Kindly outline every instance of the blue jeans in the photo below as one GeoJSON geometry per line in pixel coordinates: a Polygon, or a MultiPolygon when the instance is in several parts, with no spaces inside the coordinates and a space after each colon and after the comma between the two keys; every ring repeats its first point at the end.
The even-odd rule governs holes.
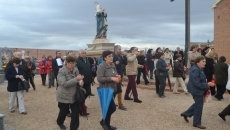
{"type": "Polygon", "coordinates": [[[53,77],[51,73],[49,73],[48,76],[49,83],[49,87],[54,86],[54,81],[53,77]]]}
{"type": "Polygon", "coordinates": [[[201,125],[201,121],[203,106],[204,101],[203,100],[203,95],[192,95],[195,102],[191,107],[190,105],[190,108],[186,111],[183,113],[186,115],[189,117],[190,117],[194,116],[193,121],[193,125],[201,125]]]}

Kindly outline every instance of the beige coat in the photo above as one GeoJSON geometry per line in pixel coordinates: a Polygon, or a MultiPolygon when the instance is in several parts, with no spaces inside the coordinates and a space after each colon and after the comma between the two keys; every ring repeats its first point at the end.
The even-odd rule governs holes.
{"type": "Polygon", "coordinates": [[[126,75],[137,75],[137,68],[140,68],[141,66],[140,64],[139,66],[137,59],[136,60],[137,55],[132,53],[128,53],[127,56],[127,60],[126,71],[126,75]]]}
{"type": "Polygon", "coordinates": [[[188,57],[187,68],[191,68],[191,61],[194,61],[196,58],[197,57],[201,55],[201,54],[197,52],[189,51],[188,53],[188,57]]]}
{"type": "Polygon", "coordinates": [[[170,52],[166,53],[165,51],[164,56],[164,58],[167,64],[170,64],[170,59],[172,59],[172,53],[170,52]]]}
{"type": "Polygon", "coordinates": [[[79,73],[78,69],[77,68],[77,67],[74,68],[73,73],[74,74],[70,74],[68,69],[67,69],[65,65],[59,70],[57,78],[59,86],[58,85],[56,96],[56,100],[61,103],[69,103],[71,104],[75,102],[76,87],[78,82],[76,79],[76,77],[79,73]]]}

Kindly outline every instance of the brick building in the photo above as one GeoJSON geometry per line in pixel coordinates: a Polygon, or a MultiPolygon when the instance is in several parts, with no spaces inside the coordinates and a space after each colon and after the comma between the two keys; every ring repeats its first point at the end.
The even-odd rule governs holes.
{"type": "MultiPolygon", "coordinates": [[[[44,55],[46,56],[51,55],[54,59],[56,56],[56,51],[58,50],[46,49],[42,49],[26,48],[10,48],[13,53],[17,51],[23,52],[22,51],[26,52],[24,54],[25,56],[29,56],[32,57],[32,56],[38,59],[42,59],[43,54],[44,55]]],[[[57,51],[61,51],[62,55],[63,56],[67,55],[68,52],[71,51],[75,54],[78,55],[78,51],[76,50],[59,50],[57,51]]]]}
{"type": "Polygon", "coordinates": [[[230,63],[230,0],[217,0],[215,4],[213,5],[214,17],[214,43],[215,49],[219,56],[225,56],[227,59],[227,63],[230,63]]]}

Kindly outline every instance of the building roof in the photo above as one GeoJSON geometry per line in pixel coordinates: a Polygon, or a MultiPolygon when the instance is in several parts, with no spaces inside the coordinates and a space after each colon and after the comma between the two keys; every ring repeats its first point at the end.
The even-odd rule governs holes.
{"type": "Polygon", "coordinates": [[[216,0],[216,1],[212,7],[214,10],[216,8],[219,3],[223,1],[224,0],[216,0]]]}
{"type": "Polygon", "coordinates": [[[194,45],[206,45],[213,46],[214,45],[214,41],[210,41],[212,42],[207,43],[209,42],[190,42],[190,46],[191,44],[194,45]]]}

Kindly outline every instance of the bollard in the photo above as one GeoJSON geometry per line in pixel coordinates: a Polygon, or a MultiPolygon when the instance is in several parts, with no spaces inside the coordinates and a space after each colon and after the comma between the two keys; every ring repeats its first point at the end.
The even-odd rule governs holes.
{"type": "Polygon", "coordinates": [[[0,114],[0,130],[4,130],[4,121],[3,123],[4,115],[2,114],[0,114]]]}

